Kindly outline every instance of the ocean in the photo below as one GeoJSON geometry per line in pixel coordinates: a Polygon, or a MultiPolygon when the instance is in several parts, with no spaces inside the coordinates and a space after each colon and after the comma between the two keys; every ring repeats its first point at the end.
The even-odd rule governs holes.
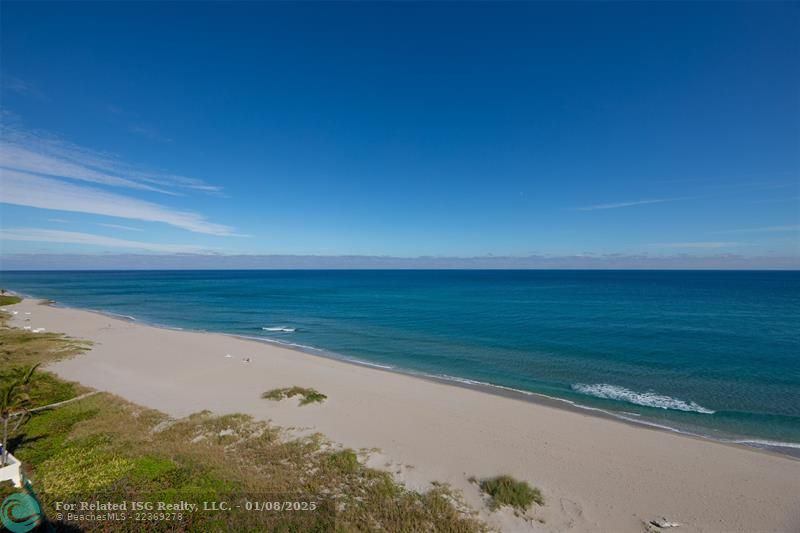
{"type": "Polygon", "coordinates": [[[393,271],[124,271],[0,272],[0,286],[29,295],[56,300],[61,305],[92,309],[159,326],[235,334],[325,355],[503,392],[537,393],[568,402],[580,408],[604,411],[628,421],[800,455],[800,272],[733,271],[601,271],[397,270],[393,271]]]}

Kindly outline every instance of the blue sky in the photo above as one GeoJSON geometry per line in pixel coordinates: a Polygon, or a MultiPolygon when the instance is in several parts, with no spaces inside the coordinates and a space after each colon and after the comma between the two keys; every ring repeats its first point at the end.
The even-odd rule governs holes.
{"type": "Polygon", "coordinates": [[[2,186],[1,190],[2,254],[279,254],[428,256],[674,256],[800,257],[800,4],[794,3],[289,3],[2,3],[2,186]]]}

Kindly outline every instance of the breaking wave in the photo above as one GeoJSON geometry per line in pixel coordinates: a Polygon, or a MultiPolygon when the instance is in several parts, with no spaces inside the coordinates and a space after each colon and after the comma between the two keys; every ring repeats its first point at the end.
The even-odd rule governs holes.
{"type": "Polygon", "coordinates": [[[621,401],[643,406],[672,410],[676,410],[706,414],[712,414],[716,412],[701,406],[694,402],[682,400],[650,391],[646,392],[636,392],[620,386],[605,384],[573,384],[572,389],[577,392],[599,398],[621,401]]]}
{"type": "Polygon", "coordinates": [[[272,332],[295,332],[296,328],[287,327],[281,326],[277,326],[273,327],[262,327],[262,330],[272,332]]]}

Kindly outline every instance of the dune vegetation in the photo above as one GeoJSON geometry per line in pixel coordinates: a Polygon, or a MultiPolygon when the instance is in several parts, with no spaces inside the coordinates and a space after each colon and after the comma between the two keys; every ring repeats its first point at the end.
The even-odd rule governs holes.
{"type": "Polygon", "coordinates": [[[531,507],[534,503],[540,505],[544,505],[544,499],[539,489],[530,486],[527,482],[517,480],[508,475],[502,475],[482,480],[479,483],[481,490],[491,498],[491,507],[495,509],[505,505],[509,506],[519,511],[525,511],[531,507]]]}
{"type": "MultiPolygon", "coordinates": [[[[307,531],[442,531],[463,532],[486,531],[486,527],[449,487],[438,485],[426,492],[414,492],[395,482],[389,473],[365,467],[359,452],[338,447],[318,434],[297,439],[282,429],[241,414],[218,416],[205,411],[178,420],[104,392],[82,397],[88,390],[78,384],[66,382],[45,370],[37,370],[30,383],[31,408],[76,399],[56,408],[37,411],[9,440],[9,450],[20,459],[49,520],[58,525],[54,505],[57,500],[236,502],[242,505],[227,512],[204,510],[182,513],[179,526],[161,516],[114,523],[114,531],[166,530],[307,531]],[[314,503],[314,512],[251,512],[242,502],[246,500],[314,503]]],[[[0,385],[19,368],[75,355],[89,344],[54,333],[34,333],[8,327],[6,314],[0,318],[0,385]]],[[[69,524],[90,531],[107,529],[107,523],[89,521],[69,524]]],[[[321,401],[325,396],[307,388],[300,401],[321,401]]],[[[9,484],[1,484],[0,498],[16,490],[9,484]]]]}
{"type": "Polygon", "coordinates": [[[22,300],[19,296],[10,295],[2,294],[0,297],[0,306],[11,305],[18,303],[22,300]]]}
{"type": "Polygon", "coordinates": [[[278,388],[270,390],[262,394],[262,398],[277,401],[298,396],[300,396],[299,406],[301,406],[313,403],[322,403],[328,397],[312,388],[307,388],[296,386],[287,388],[278,388]]]}

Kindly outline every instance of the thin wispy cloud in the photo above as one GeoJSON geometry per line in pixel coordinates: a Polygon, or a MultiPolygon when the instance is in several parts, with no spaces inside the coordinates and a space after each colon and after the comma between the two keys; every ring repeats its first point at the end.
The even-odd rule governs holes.
{"type": "Polygon", "coordinates": [[[86,245],[94,245],[106,247],[141,250],[170,253],[213,253],[207,248],[190,245],[150,243],[146,242],[121,239],[79,232],[40,229],[32,228],[19,228],[15,229],[0,230],[0,240],[13,241],[41,242],[64,243],[86,245]]]}
{"type": "Polygon", "coordinates": [[[90,182],[108,186],[151,191],[174,195],[192,191],[211,193],[219,193],[221,188],[198,179],[170,173],[154,172],[128,165],[114,155],[95,151],[78,146],[41,132],[28,131],[5,123],[0,131],[0,167],[54,177],[90,182]]]}
{"type": "Polygon", "coordinates": [[[745,242],[719,241],[707,241],[703,242],[682,242],[660,243],[655,243],[648,245],[655,248],[680,248],[703,249],[716,249],[733,247],[746,246],[750,244],[745,242]]]}
{"type": "Polygon", "coordinates": [[[231,227],[207,221],[203,216],[193,212],[174,210],[158,204],[104,191],[91,187],[66,182],[8,169],[0,169],[2,180],[2,194],[0,202],[10,204],[47,209],[85,213],[152,222],[160,222],[193,232],[222,236],[231,236],[235,235],[231,227]]]}
{"type": "Polygon", "coordinates": [[[148,184],[97,171],[82,165],[71,162],[65,159],[35,152],[26,148],[5,142],[0,142],[0,167],[43,175],[66,178],[111,186],[175,194],[148,184]]]}
{"type": "Polygon", "coordinates": [[[650,183],[657,184],[690,183],[694,185],[710,185],[726,190],[742,188],[768,188],[789,186],[796,183],[798,176],[794,173],[782,173],[765,178],[762,174],[756,174],[732,176],[708,178],[699,177],[687,178],[655,180],[650,183]]]}
{"type": "Polygon", "coordinates": [[[616,209],[650,204],[654,204],[678,200],[675,198],[667,198],[663,199],[650,199],[631,201],[600,204],[572,208],[575,210],[584,211],[616,209]]]}
{"type": "Polygon", "coordinates": [[[800,232],[800,224],[795,224],[791,225],[783,225],[748,228],[736,229],[713,232],[718,234],[727,233],[773,233],[796,232],[800,232]]]}
{"type": "Polygon", "coordinates": [[[139,232],[144,230],[143,229],[134,227],[117,224],[107,223],[98,223],[99,226],[107,227],[108,228],[121,230],[128,231],[135,231],[139,232]]]}
{"type": "Polygon", "coordinates": [[[795,195],[793,196],[783,196],[779,198],[773,198],[762,200],[755,201],[752,203],[760,204],[777,203],[792,202],[796,202],[800,203],[800,195],[795,195]]]}

